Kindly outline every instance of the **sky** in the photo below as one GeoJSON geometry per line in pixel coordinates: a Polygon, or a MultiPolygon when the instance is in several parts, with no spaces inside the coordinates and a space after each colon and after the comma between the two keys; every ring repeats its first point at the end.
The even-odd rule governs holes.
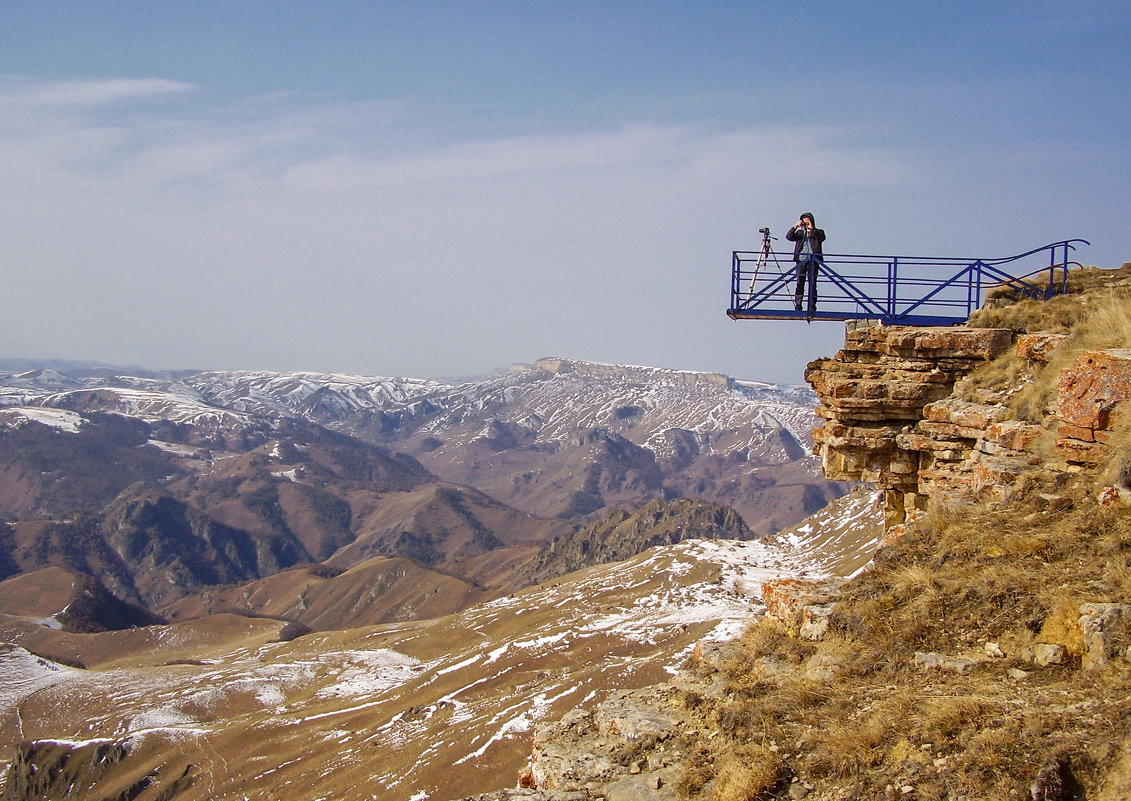
{"type": "Polygon", "coordinates": [[[806,210],[826,232],[825,252],[998,258],[1076,236],[1090,241],[1074,257],[1105,268],[1131,261],[1131,58],[1131,2],[1123,0],[952,2],[525,1],[341,1],[0,0],[0,357],[86,360],[156,369],[308,370],[409,377],[467,377],[546,356],[725,373],[742,379],[801,383],[806,362],[835,353],[843,339],[843,324],[729,320],[731,251],[758,249],[761,226],[780,236],[806,210]]]}

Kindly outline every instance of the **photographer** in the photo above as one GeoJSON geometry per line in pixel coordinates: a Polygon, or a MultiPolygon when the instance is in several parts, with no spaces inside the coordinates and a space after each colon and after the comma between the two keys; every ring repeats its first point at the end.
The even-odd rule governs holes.
{"type": "Polygon", "coordinates": [[[794,258],[796,265],[797,283],[794,297],[795,309],[801,311],[807,277],[809,284],[808,313],[811,317],[815,313],[817,295],[816,282],[819,267],[822,262],[823,244],[826,237],[823,229],[816,228],[812,213],[806,212],[801,215],[798,222],[791,227],[786,235],[786,239],[795,243],[794,258]]]}

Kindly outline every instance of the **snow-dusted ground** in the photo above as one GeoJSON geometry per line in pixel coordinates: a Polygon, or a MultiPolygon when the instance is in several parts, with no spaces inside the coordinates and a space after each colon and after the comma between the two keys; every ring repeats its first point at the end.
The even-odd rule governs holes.
{"type": "Polygon", "coordinates": [[[83,417],[76,412],[60,409],[36,407],[17,407],[0,408],[0,427],[20,428],[30,422],[38,423],[68,433],[78,433],[85,421],[83,417]]]}
{"type": "Polygon", "coordinates": [[[859,489],[833,502],[795,527],[787,530],[774,538],[773,542],[783,548],[808,554],[815,570],[832,570],[847,577],[854,575],[864,568],[874,552],[879,548],[882,535],[882,491],[859,489]]]}
{"type": "MultiPolygon", "coordinates": [[[[818,539],[806,528],[779,542],[691,541],[655,549],[625,562],[599,566],[474,607],[449,618],[346,632],[325,632],[286,642],[201,655],[200,664],[101,671],[64,668],[13,647],[0,654],[0,712],[8,718],[34,695],[35,722],[23,721],[28,736],[78,742],[159,734],[200,752],[192,756],[209,775],[214,798],[237,797],[221,776],[238,763],[244,776],[253,760],[256,786],[277,794],[289,786],[311,787],[314,795],[367,798],[318,788],[354,770],[367,777],[367,793],[393,799],[443,797],[443,789],[480,774],[484,787],[497,786],[496,771],[521,768],[534,724],[579,705],[598,702],[609,691],[653,683],[678,670],[697,640],[735,638],[761,610],[760,588],[768,578],[825,575],[831,567],[812,547],[818,539]],[[272,739],[274,756],[245,750],[251,729],[259,740],[272,739]]],[[[845,514],[864,516],[866,498],[845,514]]],[[[182,636],[169,626],[170,643],[182,636]]],[[[857,537],[857,548],[872,547],[857,537]]]]}
{"type": "Polygon", "coordinates": [[[0,706],[0,711],[6,712],[17,709],[20,702],[38,690],[72,679],[82,672],[33,655],[24,648],[6,643],[0,643],[0,706]]]}

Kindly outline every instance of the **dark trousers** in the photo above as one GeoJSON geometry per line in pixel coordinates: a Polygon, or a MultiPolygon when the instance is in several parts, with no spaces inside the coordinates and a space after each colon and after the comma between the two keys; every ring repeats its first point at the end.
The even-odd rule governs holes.
{"type": "Polygon", "coordinates": [[[802,303],[805,293],[806,282],[808,281],[809,288],[807,312],[811,316],[815,313],[817,297],[816,280],[820,263],[819,257],[811,256],[798,262],[796,268],[797,282],[794,297],[795,310],[802,311],[802,303]]]}

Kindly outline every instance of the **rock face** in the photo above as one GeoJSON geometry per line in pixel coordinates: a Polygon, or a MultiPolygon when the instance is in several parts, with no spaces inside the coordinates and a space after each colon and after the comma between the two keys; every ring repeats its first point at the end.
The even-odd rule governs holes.
{"type": "Polygon", "coordinates": [[[826,478],[844,481],[867,481],[885,491],[885,522],[890,526],[904,521],[907,510],[924,508],[922,481],[933,481],[930,471],[937,464],[961,462],[967,457],[979,432],[1002,416],[992,409],[947,402],[957,380],[1011,346],[1012,333],[1005,329],[927,328],[872,326],[847,331],[844,348],[834,358],[811,361],[804,375],[819,396],[818,416],[826,422],[814,432],[814,451],[821,457],[826,478]]]}
{"type": "Polygon", "coordinates": [[[631,801],[635,799],[678,800],[675,786],[683,772],[680,749],[682,717],[675,709],[681,694],[671,686],[619,692],[591,711],[579,708],[567,714],[559,721],[536,726],[532,749],[531,769],[522,782],[543,791],[582,793],[581,798],[588,798],[590,792],[612,801],[631,801]]]}
{"type": "Polygon", "coordinates": [[[786,630],[805,640],[820,640],[827,631],[835,597],[844,580],[834,577],[817,580],[791,579],[778,579],[765,582],[762,588],[763,603],[766,607],[766,617],[773,620],[786,630]]]}
{"type": "Polygon", "coordinates": [[[1007,404],[1014,386],[995,394],[982,393],[975,402],[953,396],[956,383],[983,363],[1015,347],[1015,357],[1029,363],[1046,363],[1066,336],[1052,333],[1025,334],[1014,341],[1008,329],[915,329],[877,326],[847,332],[845,346],[834,358],[813,361],[805,374],[820,399],[818,415],[826,421],[812,436],[827,477],[843,481],[873,482],[885,495],[885,526],[890,530],[932,501],[977,500],[1002,501],[1009,498],[1019,476],[1035,467],[1070,470],[1103,462],[1131,392],[1131,349],[1085,350],[1075,363],[1059,372],[1051,413],[1039,423],[1015,419],[1007,404]],[[1037,449],[1038,441],[1047,431],[1053,435],[1059,464],[1050,465],[1037,449]]]}
{"type": "Polygon", "coordinates": [[[1082,667],[1094,670],[1106,667],[1114,656],[1125,653],[1131,633],[1131,605],[1111,603],[1084,603],[1080,608],[1081,615],[1079,622],[1083,637],[1082,667]]]}

